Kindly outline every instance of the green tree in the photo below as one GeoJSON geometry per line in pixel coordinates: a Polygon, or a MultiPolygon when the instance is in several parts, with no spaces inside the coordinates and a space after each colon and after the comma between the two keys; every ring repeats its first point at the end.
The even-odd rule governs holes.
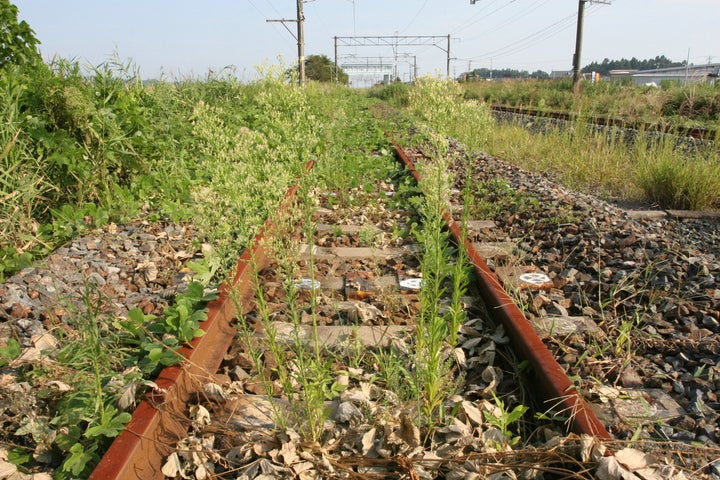
{"type": "MultiPolygon", "coordinates": [[[[305,71],[307,79],[323,82],[331,82],[335,81],[335,64],[326,55],[309,55],[305,61],[305,71]]],[[[338,67],[337,77],[339,83],[346,84],[348,83],[348,76],[342,69],[338,67]]]]}
{"type": "Polygon", "coordinates": [[[24,21],[18,22],[18,8],[8,0],[0,0],[0,69],[12,64],[21,66],[26,65],[32,65],[41,62],[41,57],[36,46],[40,43],[35,36],[35,32],[30,27],[28,23],[24,21]]]}
{"type": "Polygon", "coordinates": [[[653,58],[644,60],[640,60],[634,57],[630,59],[611,60],[606,58],[600,63],[594,62],[587,65],[581,69],[585,72],[595,71],[603,75],[608,75],[611,70],[627,69],[634,70],[647,70],[680,66],[684,65],[684,62],[674,62],[663,55],[653,58]]]}

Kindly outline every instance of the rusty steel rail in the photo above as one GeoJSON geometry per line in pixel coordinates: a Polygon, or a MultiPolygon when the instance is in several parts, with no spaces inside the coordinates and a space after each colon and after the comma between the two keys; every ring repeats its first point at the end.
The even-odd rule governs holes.
{"type": "MultiPolygon", "coordinates": [[[[625,120],[617,118],[607,117],[592,117],[591,122],[593,124],[605,127],[624,128],[649,132],[655,132],[680,136],[701,140],[714,140],[720,135],[720,131],[716,128],[699,126],[674,126],[669,124],[665,124],[625,120]]],[[[565,121],[577,121],[578,115],[574,113],[551,111],[501,105],[490,105],[491,111],[536,117],[548,118],[565,121]]]]}
{"type": "MultiPolygon", "coordinates": [[[[199,325],[205,333],[177,352],[185,357],[184,362],[164,368],[155,381],[157,387],[140,402],[124,430],[113,442],[89,477],[90,480],[101,480],[164,479],[161,469],[165,458],[173,451],[177,442],[186,436],[190,422],[185,412],[187,403],[193,394],[202,392],[202,385],[212,380],[235,336],[236,332],[230,323],[237,314],[236,301],[244,308],[249,308],[252,301],[255,271],[269,265],[269,259],[262,240],[273,231],[274,223],[268,219],[249,247],[243,252],[238,261],[232,281],[226,282],[221,286],[218,298],[207,305],[209,317],[199,325]]],[[[287,207],[297,194],[298,185],[288,189],[280,204],[282,209],[287,207]]],[[[314,162],[308,162],[305,167],[309,172],[314,162]]]]}
{"type": "MultiPolygon", "coordinates": [[[[157,388],[141,401],[125,429],[114,441],[90,476],[89,480],[165,479],[161,471],[163,461],[173,450],[177,442],[186,436],[190,422],[186,414],[186,404],[193,395],[202,391],[202,385],[213,379],[236,333],[231,324],[237,313],[237,306],[249,309],[253,296],[254,272],[267,266],[270,260],[263,246],[263,239],[272,234],[273,222],[269,219],[239,259],[233,279],[222,285],[218,298],[208,304],[208,319],[199,326],[206,332],[204,336],[195,339],[179,351],[185,358],[184,362],[163,369],[156,380],[157,388]]],[[[485,263],[469,241],[463,238],[459,226],[446,213],[447,226],[458,244],[464,244],[478,277],[477,286],[490,312],[503,324],[516,352],[531,365],[535,382],[546,404],[571,416],[573,429],[576,433],[587,434],[603,439],[613,438],[590,409],[545,345],[541,341],[527,320],[504,290],[495,275],[485,263]]],[[[413,163],[397,143],[390,139],[396,151],[397,158],[403,162],[416,180],[420,182],[420,176],[413,163]]],[[[298,185],[288,189],[280,207],[286,208],[297,193],[298,185]]],[[[310,161],[306,167],[309,171],[313,166],[310,161]]]]}
{"type": "MultiPolygon", "coordinates": [[[[489,312],[501,322],[515,352],[531,365],[534,385],[540,393],[543,401],[547,407],[569,416],[574,433],[585,434],[610,441],[613,437],[589,407],[547,347],[538,336],[528,320],[505,291],[494,273],[487,265],[469,240],[462,235],[461,228],[446,211],[445,219],[456,245],[464,245],[477,275],[477,286],[489,312]]],[[[421,177],[414,164],[397,143],[390,137],[398,157],[406,166],[416,180],[420,183],[421,177]]]]}

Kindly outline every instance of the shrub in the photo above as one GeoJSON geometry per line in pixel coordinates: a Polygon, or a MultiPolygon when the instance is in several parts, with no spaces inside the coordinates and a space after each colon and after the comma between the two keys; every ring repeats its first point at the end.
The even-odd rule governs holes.
{"type": "Polygon", "coordinates": [[[494,121],[486,104],[473,100],[465,100],[462,87],[457,83],[451,80],[440,80],[428,77],[418,78],[414,86],[410,91],[409,100],[410,111],[440,134],[452,137],[464,142],[473,148],[483,148],[486,144],[494,121]]]}

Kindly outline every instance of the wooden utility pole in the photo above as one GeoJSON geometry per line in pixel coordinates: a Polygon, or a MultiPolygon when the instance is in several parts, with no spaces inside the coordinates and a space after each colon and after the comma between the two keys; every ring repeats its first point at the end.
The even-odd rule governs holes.
{"type": "Polygon", "coordinates": [[[610,4],[610,0],[579,0],[578,7],[577,30],[575,52],[573,58],[573,89],[575,93],[579,93],[580,89],[581,71],[581,54],[584,18],[584,7],[586,2],[604,4],[610,4]]]}
{"type": "Polygon", "coordinates": [[[299,84],[304,86],[305,80],[305,66],[304,43],[304,21],[303,4],[304,0],[297,0],[297,19],[268,19],[267,22],[277,22],[282,23],[285,28],[297,42],[298,48],[298,62],[299,84]],[[287,23],[297,23],[297,34],[294,33],[288,28],[287,23]]]}

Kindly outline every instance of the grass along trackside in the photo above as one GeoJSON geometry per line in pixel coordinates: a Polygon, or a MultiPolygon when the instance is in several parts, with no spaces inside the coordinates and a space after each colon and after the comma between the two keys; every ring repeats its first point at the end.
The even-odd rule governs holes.
{"type": "MultiPolygon", "coordinates": [[[[621,111],[627,103],[641,104],[647,96],[708,97],[702,104],[713,104],[719,96],[717,88],[693,86],[682,89],[674,87],[668,91],[646,92],[636,87],[611,84],[597,86],[587,85],[582,97],[569,97],[567,82],[503,82],[497,86],[488,82],[461,85],[451,81],[422,79],[414,86],[392,85],[371,90],[370,95],[406,109],[421,121],[425,122],[439,134],[455,138],[471,147],[488,153],[530,170],[546,173],[561,183],[576,190],[598,195],[604,199],[657,205],[663,208],[678,209],[720,209],[720,159],[716,145],[706,144],[687,149],[671,135],[645,138],[640,131],[640,137],[631,142],[626,139],[627,132],[616,129],[609,132],[586,128],[593,116],[621,111]],[[543,106],[582,113],[576,122],[565,128],[550,129],[542,133],[532,133],[522,125],[494,122],[490,117],[486,104],[477,99],[514,105],[543,106]],[[591,103],[606,106],[606,110],[589,107],[591,103]]],[[[656,121],[686,110],[659,107],[652,112],[656,121]]],[[[648,119],[639,113],[628,113],[629,120],[648,119]]],[[[710,116],[717,119],[717,112],[710,116]]]]}
{"type": "Polygon", "coordinates": [[[6,385],[29,385],[4,399],[2,441],[9,460],[21,468],[53,472],[56,478],[85,477],[130,416],[127,410],[160,367],[178,361],[173,351],[199,333],[197,328],[213,286],[222,278],[310,159],[327,175],[342,177],[341,162],[350,162],[361,148],[379,149],[383,134],[369,123],[361,97],[345,88],[312,84],[302,89],[286,80],[284,67],[268,68],[255,83],[241,84],[229,75],[176,82],[143,83],[131,65],[115,62],[86,71],[77,64],[61,61],[49,66],[7,67],[0,78],[0,142],[0,187],[2,226],[0,233],[0,280],[39,259],[70,239],[109,222],[121,223],[140,218],[150,222],[161,219],[190,224],[205,234],[202,261],[193,266],[197,282],[159,318],[133,309],[127,319],[112,319],[103,314],[103,302],[112,302],[88,287],[83,305],[68,320],[66,327],[52,333],[58,343],[35,360],[13,363],[27,348],[13,337],[0,342],[0,364],[6,385]],[[73,380],[70,390],[51,393],[46,385],[60,377],[73,380]]]}
{"type": "MultiPolygon", "coordinates": [[[[316,160],[318,177],[337,188],[338,195],[351,195],[352,188],[365,188],[363,175],[346,175],[351,168],[377,168],[378,160],[369,151],[385,158],[389,151],[386,139],[366,108],[368,99],[343,87],[314,84],[301,88],[286,80],[284,67],[269,67],[255,83],[241,84],[229,74],[176,82],[143,83],[130,64],[114,61],[87,71],[72,62],[59,61],[49,66],[5,66],[0,77],[0,214],[0,281],[49,253],[64,242],[104,224],[142,218],[152,221],[162,218],[191,223],[205,234],[205,259],[196,285],[161,317],[151,319],[134,310],[127,320],[113,321],[100,316],[101,301],[90,288],[85,294],[85,307],[69,325],[72,334],[57,334],[58,346],[19,368],[12,363],[24,350],[16,338],[0,342],[0,364],[7,382],[30,385],[3,414],[2,440],[13,463],[24,468],[53,469],[57,478],[84,477],[129,417],[119,406],[120,392],[139,393],[156,368],[174,361],[173,349],[194,336],[202,316],[207,284],[216,284],[268,216],[289,184],[294,182],[308,160],[316,160]],[[49,394],[43,386],[61,373],[73,381],[72,391],[49,394]],[[52,369],[40,360],[54,361],[52,369]]],[[[495,125],[484,103],[466,101],[460,88],[454,83],[422,79],[415,87],[394,85],[390,99],[407,107],[413,118],[433,128],[435,135],[450,136],[519,164],[550,172],[569,185],[614,196],[642,197],[688,207],[711,208],[718,207],[717,155],[711,151],[680,152],[663,142],[627,146],[622,142],[607,143],[601,136],[557,131],[540,137],[517,127],[495,125]]],[[[437,350],[453,332],[435,331],[436,312],[426,311],[428,337],[420,342],[429,361],[424,381],[413,393],[424,396],[426,418],[443,419],[438,396],[447,367],[437,350]]],[[[436,235],[431,242],[439,248],[435,263],[441,262],[446,240],[436,235]]],[[[319,429],[322,416],[306,427],[311,439],[319,429]]],[[[324,371],[326,367],[312,355],[301,360],[324,371]]],[[[449,276],[458,279],[458,291],[462,290],[461,268],[449,276]]],[[[429,209],[443,200],[429,194],[429,209]]],[[[444,188],[441,172],[436,170],[439,192],[444,188]]],[[[377,361],[398,368],[389,356],[377,361]]],[[[393,129],[409,128],[396,122],[393,129]]],[[[449,275],[442,267],[436,275],[449,275]]]]}

